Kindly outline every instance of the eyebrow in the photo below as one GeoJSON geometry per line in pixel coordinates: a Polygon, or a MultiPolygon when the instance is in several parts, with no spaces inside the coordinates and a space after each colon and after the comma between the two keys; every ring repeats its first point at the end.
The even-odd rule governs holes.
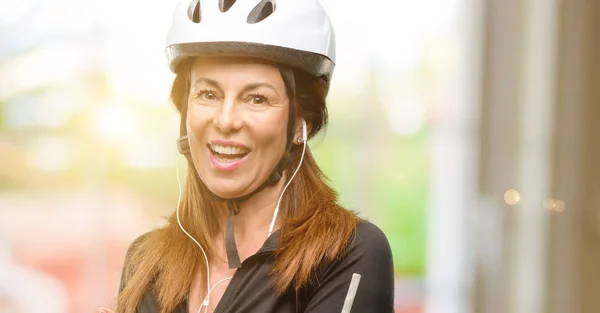
{"type": "MultiPolygon", "coordinates": [[[[250,90],[256,89],[260,87],[266,87],[272,89],[279,97],[279,94],[276,88],[272,85],[268,83],[262,82],[258,82],[256,83],[252,83],[245,85],[240,93],[242,93],[246,92],[250,90]]],[[[218,89],[222,90],[222,88],[220,84],[216,81],[212,79],[205,77],[199,77],[194,81],[193,85],[196,85],[203,82],[207,84],[211,85],[217,88],[218,89]]]]}

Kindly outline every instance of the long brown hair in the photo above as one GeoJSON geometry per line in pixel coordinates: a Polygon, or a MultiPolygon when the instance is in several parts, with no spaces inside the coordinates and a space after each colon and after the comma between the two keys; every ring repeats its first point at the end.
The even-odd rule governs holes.
{"type": "MultiPolygon", "coordinates": [[[[282,220],[279,246],[275,252],[276,258],[272,273],[274,286],[280,295],[290,288],[298,290],[312,282],[315,268],[324,260],[332,260],[342,257],[359,221],[355,214],[341,207],[337,202],[337,193],[327,185],[326,180],[307,146],[302,166],[284,195],[279,213],[282,220]]],[[[118,313],[135,313],[138,305],[146,291],[153,290],[159,299],[161,313],[170,313],[188,294],[196,270],[206,271],[205,262],[197,262],[202,256],[200,250],[179,228],[175,213],[168,218],[168,225],[147,234],[133,243],[126,257],[123,279],[127,282],[118,296],[118,313]]],[[[226,209],[224,203],[215,199],[201,180],[197,177],[193,164],[188,164],[187,182],[180,205],[180,218],[184,228],[203,246],[210,261],[216,253],[210,242],[220,231],[220,216],[226,209]]],[[[326,85],[324,81],[301,71],[295,70],[296,88],[296,109],[311,127],[311,138],[327,124],[327,110],[325,101],[326,85]]],[[[179,68],[171,92],[171,100],[180,113],[185,106],[189,89],[189,71],[191,63],[187,62],[179,68]]],[[[291,152],[294,157],[290,169],[298,167],[302,146],[294,146],[291,152]]]]}

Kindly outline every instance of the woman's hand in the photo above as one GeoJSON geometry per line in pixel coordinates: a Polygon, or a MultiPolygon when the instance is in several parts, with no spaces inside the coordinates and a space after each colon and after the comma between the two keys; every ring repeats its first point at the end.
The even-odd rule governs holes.
{"type": "Polygon", "coordinates": [[[98,308],[93,312],[96,313],[114,313],[116,312],[108,308],[102,307],[99,308],[98,308]]]}

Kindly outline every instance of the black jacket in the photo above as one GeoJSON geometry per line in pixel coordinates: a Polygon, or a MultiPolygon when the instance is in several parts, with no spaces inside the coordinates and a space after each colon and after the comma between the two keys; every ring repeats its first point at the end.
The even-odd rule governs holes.
{"type": "MultiPolygon", "coordinates": [[[[317,285],[296,292],[292,289],[279,298],[272,286],[269,274],[274,261],[273,253],[278,246],[279,231],[268,238],[262,248],[255,254],[247,258],[235,273],[217,307],[214,313],[363,313],[393,313],[394,283],[393,263],[389,244],[383,232],[373,224],[364,221],[358,224],[356,235],[350,244],[350,250],[344,258],[335,262],[325,262],[317,269],[317,285]]],[[[159,313],[159,308],[157,298],[153,291],[147,291],[138,308],[138,313],[159,313]]],[[[173,313],[188,313],[188,303],[186,299],[176,307],[173,313]]],[[[126,284],[122,276],[121,287],[126,284]]]]}

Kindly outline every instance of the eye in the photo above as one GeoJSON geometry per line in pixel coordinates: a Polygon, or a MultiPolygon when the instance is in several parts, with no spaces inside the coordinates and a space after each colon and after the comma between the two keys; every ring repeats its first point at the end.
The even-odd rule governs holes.
{"type": "Polygon", "coordinates": [[[249,96],[249,100],[252,104],[257,105],[269,104],[269,100],[266,96],[259,94],[252,94],[249,96]]]}
{"type": "Polygon", "coordinates": [[[195,99],[210,101],[214,101],[217,100],[217,96],[215,92],[213,90],[207,89],[203,89],[196,93],[194,96],[195,99]]]}

